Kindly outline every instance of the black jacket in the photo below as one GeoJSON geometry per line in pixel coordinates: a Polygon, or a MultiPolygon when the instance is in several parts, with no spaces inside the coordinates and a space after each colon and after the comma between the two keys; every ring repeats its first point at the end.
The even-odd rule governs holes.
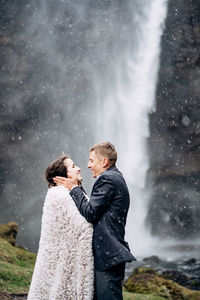
{"type": "Polygon", "coordinates": [[[126,220],[130,202],[129,192],[125,181],[122,175],[115,166],[112,166],[99,176],[94,184],[91,194],[90,201],[88,201],[80,187],[73,188],[70,193],[80,213],[86,218],[88,222],[93,223],[94,227],[93,242],[93,248],[95,268],[101,271],[105,270],[122,262],[136,260],[130,252],[128,245],[124,240],[126,220]]]}

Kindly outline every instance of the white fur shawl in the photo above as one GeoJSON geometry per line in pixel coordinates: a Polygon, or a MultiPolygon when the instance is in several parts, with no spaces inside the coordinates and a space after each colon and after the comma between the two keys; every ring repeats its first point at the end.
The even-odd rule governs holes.
{"type": "Polygon", "coordinates": [[[79,212],[67,189],[60,186],[52,187],[48,190],[44,204],[42,220],[41,234],[37,258],[31,284],[28,296],[28,300],[91,300],[93,297],[94,273],[92,247],[92,242],[93,228],[79,212]]]}

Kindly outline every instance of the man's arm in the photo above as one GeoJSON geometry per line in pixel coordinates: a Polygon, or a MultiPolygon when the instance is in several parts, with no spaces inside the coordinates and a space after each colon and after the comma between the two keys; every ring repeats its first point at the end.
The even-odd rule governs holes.
{"type": "Polygon", "coordinates": [[[112,200],[112,199],[114,192],[114,187],[112,181],[104,176],[102,176],[99,180],[99,181],[94,187],[89,202],[88,200],[83,192],[80,187],[74,187],[70,192],[70,194],[76,205],[81,214],[85,217],[88,222],[92,223],[96,223],[98,220],[109,206],[112,200]]]}

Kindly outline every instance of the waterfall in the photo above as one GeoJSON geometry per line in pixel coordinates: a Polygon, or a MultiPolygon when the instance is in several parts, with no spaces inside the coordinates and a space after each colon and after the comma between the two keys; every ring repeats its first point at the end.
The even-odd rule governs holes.
{"type": "Polygon", "coordinates": [[[137,1],[137,4],[133,10],[134,28],[129,28],[134,36],[131,43],[123,44],[126,50],[121,57],[119,52],[118,61],[113,69],[114,85],[108,94],[99,98],[98,111],[99,128],[97,136],[97,140],[109,140],[115,145],[118,151],[118,167],[123,173],[127,181],[130,190],[131,200],[130,210],[127,227],[127,237],[133,252],[136,256],[148,255],[153,249],[152,239],[145,225],[145,220],[150,192],[145,186],[147,173],[149,167],[147,143],[147,139],[149,136],[149,127],[148,114],[154,109],[155,103],[155,93],[159,66],[160,46],[161,37],[167,12],[167,0],[152,0],[150,1],[137,1]]]}
{"type": "Polygon", "coordinates": [[[5,35],[4,67],[6,71],[1,83],[5,91],[3,107],[5,116],[2,120],[3,178],[0,215],[1,222],[16,221],[20,226],[18,243],[36,252],[39,238],[42,207],[47,187],[43,177],[46,167],[63,151],[70,154],[72,158],[83,169],[84,185],[89,194],[92,186],[91,176],[86,167],[89,147],[96,142],[109,140],[115,144],[119,155],[118,166],[126,178],[131,194],[131,204],[127,229],[128,239],[134,254],[141,255],[147,231],[143,228],[149,195],[146,190],[145,183],[148,166],[148,153],[146,147],[146,140],[149,134],[148,127],[148,113],[153,109],[156,84],[159,63],[160,41],[167,9],[167,0],[96,0],[78,1],[62,0],[57,2],[53,0],[39,1],[24,0],[19,2],[3,2],[2,8],[6,17],[0,21],[5,35]]]}

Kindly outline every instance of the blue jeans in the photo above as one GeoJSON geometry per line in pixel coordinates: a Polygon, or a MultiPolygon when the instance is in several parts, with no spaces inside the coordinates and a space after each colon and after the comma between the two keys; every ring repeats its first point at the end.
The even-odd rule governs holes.
{"type": "Polygon", "coordinates": [[[95,287],[94,300],[121,300],[123,299],[122,292],[122,282],[124,278],[125,270],[125,262],[117,265],[105,271],[99,271],[95,270],[95,287]]]}

